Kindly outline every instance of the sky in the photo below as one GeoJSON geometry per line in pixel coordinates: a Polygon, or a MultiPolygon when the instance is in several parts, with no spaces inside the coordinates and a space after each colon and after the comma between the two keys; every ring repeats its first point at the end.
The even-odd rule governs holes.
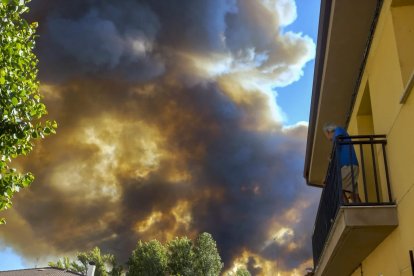
{"type": "Polygon", "coordinates": [[[158,239],[163,242],[182,235],[192,238],[201,232],[210,232],[216,241],[227,272],[238,266],[245,266],[255,275],[302,275],[306,267],[311,267],[311,235],[320,190],[306,186],[302,176],[316,43],[319,6],[318,0],[170,0],[129,0],[113,2],[89,0],[33,0],[28,21],[38,21],[40,26],[36,52],[39,58],[41,91],[49,111],[48,118],[59,121],[58,133],[37,144],[30,156],[17,160],[20,170],[33,172],[36,178],[32,186],[15,196],[13,208],[3,213],[8,222],[0,231],[0,270],[39,266],[57,258],[97,246],[125,262],[138,240],[158,239]]]}

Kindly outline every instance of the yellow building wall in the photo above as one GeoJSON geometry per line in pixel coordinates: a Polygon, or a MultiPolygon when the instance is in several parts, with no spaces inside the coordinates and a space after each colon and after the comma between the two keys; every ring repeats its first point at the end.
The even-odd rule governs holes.
{"type": "MultiPolygon", "coordinates": [[[[366,88],[368,84],[372,110],[373,134],[386,134],[388,143],[386,148],[392,193],[398,207],[399,226],[362,262],[361,267],[357,268],[352,275],[376,276],[412,275],[409,256],[409,250],[414,250],[414,90],[405,104],[399,104],[401,99],[408,76],[412,74],[414,65],[414,59],[409,62],[403,62],[407,55],[414,55],[414,32],[411,33],[412,37],[408,39],[401,37],[401,33],[414,28],[414,5],[403,9],[391,7],[392,0],[385,0],[377,27],[358,95],[348,129],[349,134],[365,134],[369,126],[368,117],[358,116],[364,92],[367,92],[366,88]],[[395,24],[399,26],[404,25],[404,30],[396,28],[395,24]]],[[[385,175],[381,174],[381,183],[385,186],[385,175]]],[[[377,156],[380,161],[382,156],[377,156]]],[[[384,193],[386,187],[382,187],[384,193]]]]}
{"type": "Polygon", "coordinates": [[[406,5],[408,6],[398,7],[392,8],[393,19],[395,27],[395,38],[397,42],[398,53],[400,58],[401,73],[403,81],[404,87],[405,87],[407,83],[413,72],[414,62],[414,52],[412,48],[414,44],[414,5],[406,5]],[[411,47],[407,47],[409,44],[411,47]]]}

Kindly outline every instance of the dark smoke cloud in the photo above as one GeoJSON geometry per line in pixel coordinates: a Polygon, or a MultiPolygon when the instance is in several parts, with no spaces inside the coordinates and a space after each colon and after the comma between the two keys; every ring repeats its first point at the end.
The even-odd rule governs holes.
{"type": "Polygon", "coordinates": [[[115,2],[85,0],[63,1],[33,0],[30,19],[40,21],[39,53],[42,88],[51,117],[60,123],[58,134],[39,144],[29,158],[19,161],[22,169],[32,171],[36,176],[35,184],[15,197],[15,207],[7,213],[8,223],[2,232],[2,242],[9,245],[29,259],[39,257],[46,259],[98,246],[125,261],[139,238],[168,240],[178,235],[194,236],[201,231],[211,232],[216,240],[227,270],[235,264],[245,264],[254,275],[267,275],[276,271],[289,273],[308,264],[310,257],[310,235],[316,204],[317,193],[306,187],[301,176],[307,127],[301,124],[288,128],[282,126],[280,112],[270,91],[274,85],[286,85],[300,77],[302,68],[313,56],[314,43],[302,35],[282,33],[281,27],[291,22],[295,4],[290,1],[137,1],[130,0],[115,2]]]}
{"type": "Polygon", "coordinates": [[[105,78],[110,76],[134,81],[147,80],[163,73],[164,65],[154,48],[154,41],[160,29],[160,24],[158,18],[146,4],[135,1],[123,1],[117,4],[94,1],[86,1],[74,0],[69,3],[62,1],[39,3],[34,3],[32,18],[36,20],[43,19],[42,37],[39,42],[39,54],[42,58],[40,65],[41,77],[48,81],[53,81],[65,79],[78,75],[98,75],[105,78]],[[47,9],[44,5],[48,6],[51,10],[47,9]]]}

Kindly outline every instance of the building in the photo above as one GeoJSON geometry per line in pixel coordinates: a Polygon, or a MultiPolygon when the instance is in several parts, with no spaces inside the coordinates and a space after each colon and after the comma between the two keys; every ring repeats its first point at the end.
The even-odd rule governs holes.
{"type": "Polygon", "coordinates": [[[40,268],[24,269],[18,270],[0,271],[0,276],[66,276],[83,275],[78,273],[67,271],[62,269],[47,267],[43,267],[45,268],[40,268]]]}
{"type": "MultiPolygon", "coordinates": [[[[40,267],[42,268],[38,268],[22,269],[16,270],[0,271],[0,276],[68,276],[81,275],[85,275],[85,274],[79,273],[64,269],[53,267],[40,267]]],[[[91,261],[87,266],[86,268],[86,276],[94,276],[95,274],[96,267],[95,263],[91,261]]]]}
{"type": "Polygon", "coordinates": [[[321,7],[316,61],[304,173],[308,185],[323,188],[313,234],[314,275],[414,275],[414,262],[412,253],[414,249],[414,96],[413,88],[414,84],[414,0],[321,0],[321,7]],[[338,159],[341,150],[337,150],[345,144],[350,144],[354,147],[359,164],[359,173],[353,187],[354,193],[348,202],[342,198],[342,179],[338,159]],[[324,136],[323,125],[329,122],[334,122],[345,127],[351,137],[345,140],[337,140],[334,147],[324,136]]]}

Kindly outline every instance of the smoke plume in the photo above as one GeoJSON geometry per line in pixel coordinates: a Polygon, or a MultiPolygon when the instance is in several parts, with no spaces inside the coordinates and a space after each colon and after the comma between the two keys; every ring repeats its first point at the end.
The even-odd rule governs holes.
{"type": "Polygon", "coordinates": [[[29,20],[40,22],[37,52],[40,62],[41,89],[51,118],[59,122],[58,134],[39,143],[30,157],[19,160],[20,169],[34,172],[36,179],[32,186],[15,197],[13,208],[6,213],[8,224],[2,228],[1,242],[12,247],[29,261],[37,258],[54,260],[59,256],[99,246],[103,251],[114,253],[120,260],[125,261],[138,240],[158,239],[164,241],[183,234],[192,237],[203,231],[211,233],[216,240],[226,269],[245,264],[254,275],[270,275],[276,271],[288,274],[303,270],[311,258],[310,237],[318,194],[305,186],[302,173],[307,127],[302,124],[285,128],[282,123],[282,113],[275,100],[275,88],[288,85],[301,77],[304,65],[314,57],[315,44],[307,35],[283,31],[297,17],[294,0],[134,0],[112,1],[84,0],[33,0],[29,20]]]}

